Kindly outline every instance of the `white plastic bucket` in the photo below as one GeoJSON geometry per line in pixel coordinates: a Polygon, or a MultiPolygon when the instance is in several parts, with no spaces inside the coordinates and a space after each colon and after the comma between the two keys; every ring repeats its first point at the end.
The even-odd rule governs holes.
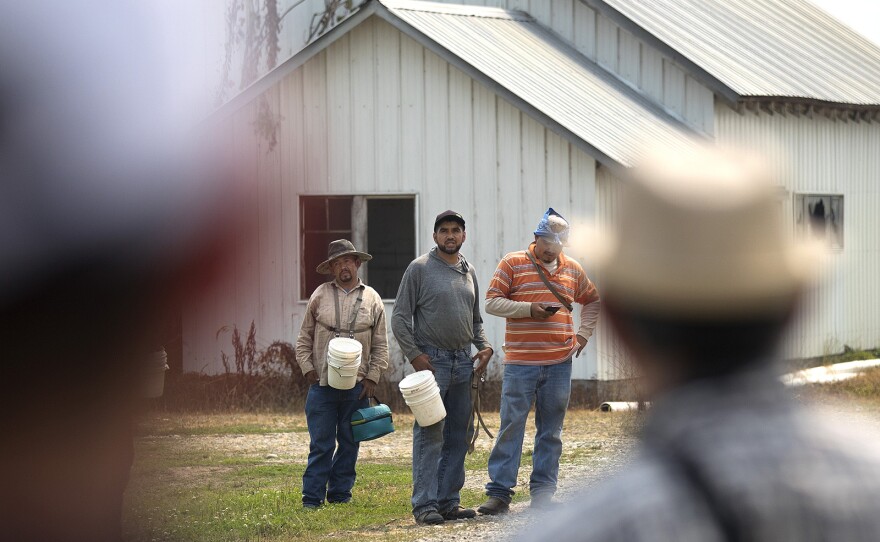
{"type": "Polygon", "coordinates": [[[328,357],[328,384],[333,388],[345,390],[353,388],[355,386],[360,365],[360,357],[355,358],[354,362],[349,362],[341,363],[332,357],[328,357]]]}
{"type": "Polygon", "coordinates": [[[437,386],[436,381],[431,371],[426,370],[413,373],[404,378],[399,384],[400,390],[404,397],[410,397],[421,394],[429,389],[437,386]]]}
{"type": "Polygon", "coordinates": [[[360,342],[347,338],[334,338],[329,342],[327,358],[328,372],[328,384],[333,388],[345,390],[353,388],[357,381],[357,377],[361,361],[362,346],[360,342]]]}
{"type": "Polygon", "coordinates": [[[339,368],[350,367],[358,367],[361,362],[361,356],[351,359],[341,359],[331,354],[332,355],[328,355],[327,360],[328,364],[339,368]]]}
{"type": "Polygon", "coordinates": [[[335,366],[328,362],[328,369],[327,373],[328,379],[328,385],[334,388],[344,390],[350,389],[354,387],[357,381],[357,377],[359,365],[340,367],[335,366]]]}
{"type": "Polygon", "coordinates": [[[328,369],[332,370],[341,376],[346,377],[357,376],[359,369],[359,365],[338,367],[333,365],[328,365],[328,369]]]}
{"type": "Polygon", "coordinates": [[[429,371],[419,371],[406,377],[398,384],[407,404],[412,411],[419,426],[426,427],[437,423],[446,417],[446,411],[440,396],[440,391],[433,374],[429,371]]]}
{"type": "Polygon", "coordinates": [[[436,424],[446,417],[446,411],[441,397],[439,387],[430,392],[428,396],[416,401],[411,402],[406,400],[420,426],[425,427],[436,424]]]}
{"type": "Polygon", "coordinates": [[[353,339],[341,337],[337,337],[329,341],[328,348],[328,356],[332,356],[341,361],[345,360],[352,361],[361,356],[363,349],[362,344],[358,341],[353,339]]]}

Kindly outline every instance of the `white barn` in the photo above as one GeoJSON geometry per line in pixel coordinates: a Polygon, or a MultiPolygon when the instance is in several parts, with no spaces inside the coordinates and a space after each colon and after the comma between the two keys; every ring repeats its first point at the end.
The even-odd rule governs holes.
{"type": "MultiPolygon", "coordinates": [[[[634,163],[645,141],[685,146],[697,138],[767,150],[779,172],[781,210],[797,231],[822,227],[832,259],[829,286],[813,297],[785,347],[789,357],[810,357],[880,343],[880,219],[874,210],[880,202],[880,50],[803,0],[663,0],[501,0],[454,4],[393,0],[371,0],[225,105],[219,113],[238,149],[252,159],[245,165],[259,204],[248,210],[260,238],[238,240],[236,273],[200,314],[184,314],[184,371],[221,372],[220,351],[228,348],[228,337],[216,333],[224,326],[248,327],[254,320],[259,344],[295,340],[309,294],[320,279],[310,272],[324,257],[328,240],[346,236],[376,257],[362,269],[367,282],[381,291],[390,316],[398,279],[409,260],[430,248],[433,215],[449,207],[460,211],[467,220],[468,239],[463,249],[485,286],[502,254],[525,247],[542,212],[551,205],[574,222],[612,219],[619,173],[634,163]]],[[[625,376],[616,344],[600,324],[600,333],[575,365],[573,378],[606,380],[625,376]]],[[[486,328],[494,345],[503,343],[504,321],[486,315],[486,328]]],[[[394,367],[387,378],[398,380],[406,368],[398,349],[392,348],[394,367]]]]}

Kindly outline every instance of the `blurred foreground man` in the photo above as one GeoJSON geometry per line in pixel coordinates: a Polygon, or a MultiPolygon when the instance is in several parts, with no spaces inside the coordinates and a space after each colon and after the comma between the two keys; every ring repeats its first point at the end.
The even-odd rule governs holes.
{"type": "Polygon", "coordinates": [[[635,172],[619,205],[617,237],[595,240],[596,260],[602,277],[603,303],[610,321],[630,350],[655,400],[642,436],[640,455],[623,473],[584,494],[567,513],[522,536],[521,540],[588,541],[876,541],[880,532],[880,455],[808,417],[777,380],[769,358],[820,262],[821,249],[795,244],[787,237],[769,175],[742,157],[707,148],[690,152],[660,155],[635,172]]]}
{"type": "Polygon", "coordinates": [[[215,272],[223,244],[221,230],[233,220],[222,195],[230,189],[221,177],[202,176],[190,166],[185,142],[162,96],[162,69],[148,51],[151,33],[132,3],[85,0],[73,3],[6,2],[0,20],[0,334],[3,392],[0,396],[0,540],[108,541],[122,539],[123,498],[133,457],[132,422],[140,407],[148,352],[156,351],[156,338],[176,307],[215,272]]]}

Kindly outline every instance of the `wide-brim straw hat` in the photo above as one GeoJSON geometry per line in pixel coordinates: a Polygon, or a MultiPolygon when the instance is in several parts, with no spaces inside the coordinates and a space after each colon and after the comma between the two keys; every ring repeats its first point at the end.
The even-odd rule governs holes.
{"type": "Polygon", "coordinates": [[[817,278],[823,266],[825,250],[818,242],[796,241],[791,234],[791,227],[784,224],[779,187],[774,185],[772,174],[755,158],[736,151],[698,144],[690,152],[654,150],[639,166],[630,171],[622,185],[615,221],[605,230],[592,234],[590,256],[598,271],[603,298],[625,307],[654,314],[689,318],[750,316],[790,307],[796,295],[817,278]]]}
{"type": "Polygon", "coordinates": [[[348,255],[356,255],[362,263],[371,260],[372,256],[368,253],[357,251],[351,241],[344,239],[339,239],[331,242],[328,246],[328,258],[317,266],[316,271],[320,274],[331,274],[330,263],[335,259],[348,255]]]}

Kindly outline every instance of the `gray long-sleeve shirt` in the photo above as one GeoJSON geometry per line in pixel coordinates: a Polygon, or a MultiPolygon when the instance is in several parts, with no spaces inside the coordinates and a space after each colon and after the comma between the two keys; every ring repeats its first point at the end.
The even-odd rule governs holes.
{"type": "Polygon", "coordinates": [[[490,347],[483,328],[479,304],[478,285],[473,267],[460,254],[459,265],[450,265],[439,256],[436,247],[410,263],[401,281],[391,320],[392,330],[407,360],[411,361],[422,353],[418,346],[426,344],[442,349],[456,349],[467,348],[472,342],[479,350],[490,347]]]}

